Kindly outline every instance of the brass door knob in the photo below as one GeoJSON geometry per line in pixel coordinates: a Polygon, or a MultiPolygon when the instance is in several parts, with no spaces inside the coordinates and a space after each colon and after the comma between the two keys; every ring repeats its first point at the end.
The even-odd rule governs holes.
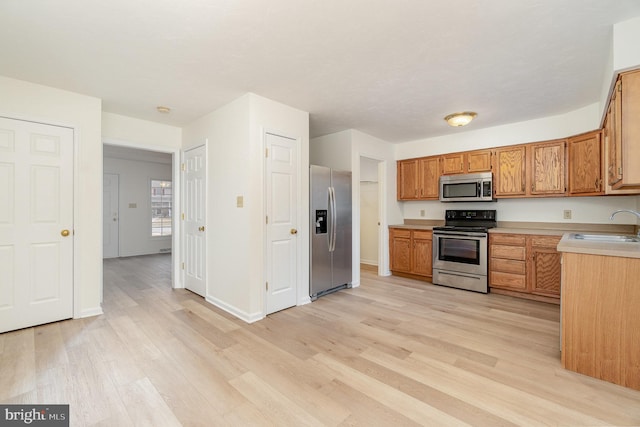
{"type": "Polygon", "coordinates": [[[294,235],[297,234],[298,230],[297,232],[297,229],[291,229],[290,232],[290,234],[294,235]]]}
{"type": "Polygon", "coordinates": [[[201,226],[197,229],[202,232],[205,231],[205,226],[201,226]]]}
{"type": "Polygon", "coordinates": [[[65,230],[62,230],[60,234],[61,234],[61,236],[65,237],[69,236],[70,232],[68,229],[63,229],[65,230]]]}

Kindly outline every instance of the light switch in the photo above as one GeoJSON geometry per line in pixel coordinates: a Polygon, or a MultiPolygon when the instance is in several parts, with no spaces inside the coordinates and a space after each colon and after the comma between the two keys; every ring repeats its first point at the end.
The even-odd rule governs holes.
{"type": "Polygon", "coordinates": [[[237,207],[242,208],[243,206],[243,196],[237,196],[237,207]]]}
{"type": "Polygon", "coordinates": [[[137,204],[135,203],[129,203],[128,206],[130,208],[137,208],[137,204]]]}

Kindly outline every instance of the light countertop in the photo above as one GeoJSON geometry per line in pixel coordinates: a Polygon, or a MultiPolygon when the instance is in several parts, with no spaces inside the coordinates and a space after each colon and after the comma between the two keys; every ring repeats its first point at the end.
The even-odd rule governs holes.
{"type": "Polygon", "coordinates": [[[557,249],[560,252],[566,252],[587,254],[609,256],[632,258],[640,258],[640,242],[618,242],[614,243],[593,241],[588,241],[572,238],[572,233],[566,233],[558,244],[557,249]]]}
{"type": "Polygon", "coordinates": [[[389,228],[405,229],[426,230],[432,230],[434,226],[435,225],[422,225],[402,224],[398,224],[394,225],[389,225],[389,228]]]}

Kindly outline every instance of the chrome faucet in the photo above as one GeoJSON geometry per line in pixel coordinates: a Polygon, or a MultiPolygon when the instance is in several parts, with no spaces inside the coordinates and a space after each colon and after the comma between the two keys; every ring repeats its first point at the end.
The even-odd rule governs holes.
{"type": "MultiPolygon", "coordinates": [[[[628,209],[621,209],[613,212],[610,217],[610,220],[613,220],[615,215],[621,212],[626,212],[631,213],[635,215],[639,218],[640,218],[640,212],[628,209]]],[[[638,237],[640,237],[640,228],[638,228],[638,237]]]]}

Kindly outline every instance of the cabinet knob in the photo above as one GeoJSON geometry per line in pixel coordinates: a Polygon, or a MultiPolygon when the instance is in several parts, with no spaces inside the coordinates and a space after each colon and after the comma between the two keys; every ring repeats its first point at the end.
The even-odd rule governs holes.
{"type": "Polygon", "coordinates": [[[202,232],[205,231],[205,226],[202,226],[198,227],[198,230],[202,232]]]}

